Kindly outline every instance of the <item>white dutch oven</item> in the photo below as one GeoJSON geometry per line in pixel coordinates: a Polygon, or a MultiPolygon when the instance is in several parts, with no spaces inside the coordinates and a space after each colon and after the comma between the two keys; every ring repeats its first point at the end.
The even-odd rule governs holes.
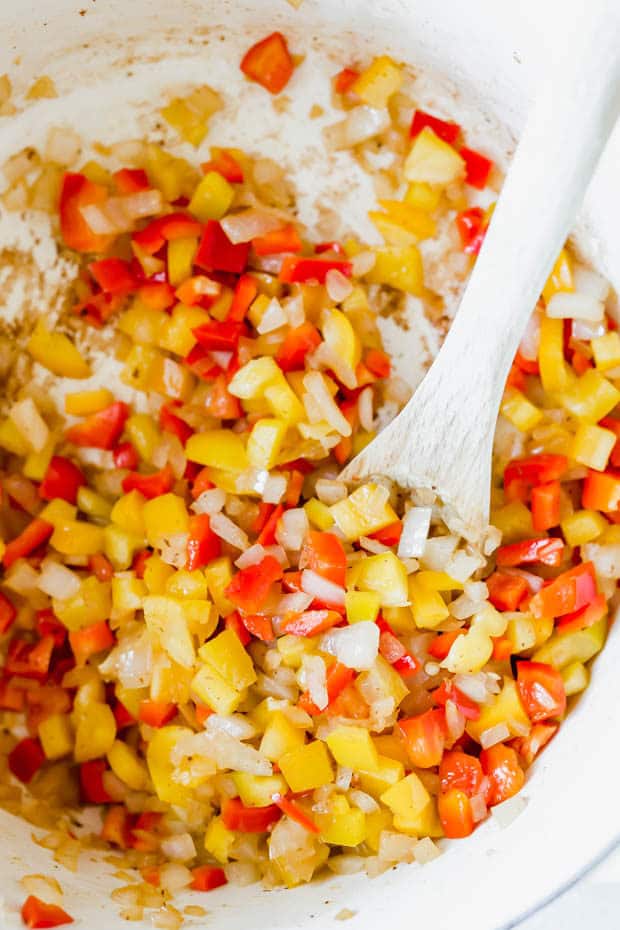
{"type": "MultiPolygon", "coordinates": [[[[321,132],[305,117],[316,98],[327,100],[326,76],[361,54],[385,50],[435,74],[432,85],[419,91],[424,101],[464,120],[479,143],[501,158],[519,131],[546,56],[552,55],[564,24],[573,24],[584,8],[583,0],[524,0],[510,5],[484,0],[305,0],[298,13],[282,0],[3,0],[0,4],[0,72],[10,71],[18,92],[43,73],[55,78],[62,99],[35,104],[24,115],[0,122],[0,161],[23,144],[37,141],[45,124],[70,124],[96,139],[123,139],[137,134],[122,101],[154,110],[165,88],[205,82],[229,93],[229,107],[212,134],[215,141],[252,147],[252,141],[288,166],[300,185],[339,206],[337,194],[352,223],[362,223],[364,199],[348,191],[346,176],[326,177],[314,161],[321,132]],[[309,55],[290,85],[295,106],[279,123],[263,90],[251,87],[231,122],[240,84],[237,68],[241,50],[276,27],[286,30],[294,50],[309,55]]],[[[343,907],[355,912],[346,925],[351,930],[416,927],[494,930],[512,925],[565,888],[611,849],[620,836],[620,793],[616,785],[620,761],[620,638],[615,634],[595,666],[592,685],[532,772],[524,791],[530,803],[506,830],[488,822],[468,840],[449,844],[441,858],[423,867],[404,865],[370,882],[364,875],[333,878],[293,890],[266,893],[257,887],[224,889],[205,900],[210,913],[203,923],[224,930],[252,930],[340,926],[333,921],[343,907]]],[[[113,930],[125,926],[108,897],[116,883],[92,855],[84,855],[77,876],[53,864],[48,854],[31,842],[29,826],[0,812],[3,854],[0,860],[0,890],[6,899],[5,927],[20,926],[18,907],[24,897],[17,881],[25,872],[55,874],[64,886],[66,907],[89,930],[113,930]]],[[[577,238],[579,247],[620,287],[620,250],[616,219],[620,213],[620,179],[617,173],[620,139],[617,132],[591,188],[577,238]]],[[[301,212],[312,222],[312,199],[305,198],[301,212]]],[[[407,367],[417,367],[410,353],[407,367]]]]}

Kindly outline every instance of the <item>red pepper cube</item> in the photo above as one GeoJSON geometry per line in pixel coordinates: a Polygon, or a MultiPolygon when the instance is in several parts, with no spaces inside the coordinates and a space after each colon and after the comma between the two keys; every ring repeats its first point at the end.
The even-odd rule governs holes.
{"type": "Polygon", "coordinates": [[[101,206],[108,199],[108,192],[106,188],[87,179],[84,175],[77,173],[65,173],[61,189],[59,207],[61,233],[66,246],[79,252],[104,252],[110,243],[112,237],[94,233],[82,213],[82,208],[95,205],[101,206]]]}
{"type": "Polygon", "coordinates": [[[466,172],[465,179],[468,184],[478,189],[484,189],[488,181],[489,176],[493,166],[493,162],[478,152],[463,146],[459,151],[460,156],[464,159],[466,172]]]}
{"type": "Polygon", "coordinates": [[[425,128],[429,128],[441,139],[451,145],[455,143],[461,131],[461,127],[456,123],[443,120],[422,110],[416,110],[414,113],[410,130],[411,139],[415,137],[425,128]]]}
{"type": "Polygon", "coordinates": [[[39,487],[39,495],[42,500],[49,501],[58,498],[62,499],[71,504],[76,504],[77,494],[80,487],[86,484],[85,477],[81,469],[66,457],[58,456],[53,456],[43,479],[39,487]]]}
{"type": "Polygon", "coordinates": [[[279,32],[274,32],[250,48],[243,58],[240,67],[244,74],[251,80],[259,84],[273,94],[277,94],[281,92],[291,78],[294,68],[294,63],[289,51],[285,37],[279,32]]]}
{"type": "Polygon", "coordinates": [[[48,904],[42,901],[34,895],[29,895],[23,905],[21,911],[21,916],[25,925],[30,928],[52,928],[68,924],[73,923],[73,918],[60,907],[53,904],[48,904]]]}
{"type": "Polygon", "coordinates": [[[250,243],[243,243],[233,244],[229,239],[218,221],[210,220],[206,225],[194,261],[196,265],[206,271],[219,271],[240,274],[245,270],[250,249],[250,243]]]}
{"type": "Polygon", "coordinates": [[[41,744],[38,739],[30,738],[25,738],[19,742],[9,754],[8,759],[9,768],[12,774],[24,784],[28,784],[34,777],[45,762],[45,756],[41,744]]]}
{"type": "Polygon", "coordinates": [[[114,295],[125,295],[136,289],[137,283],[129,263],[119,258],[108,258],[89,264],[89,271],[103,292],[114,295]]]}
{"type": "Polygon", "coordinates": [[[88,416],[81,422],[67,430],[66,436],[69,442],[81,447],[89,447],[110,450],[115,446],[123,431],[125,423],[129,415],[129,408],[125,403],[117,401],[102,410],[88,416]]]}

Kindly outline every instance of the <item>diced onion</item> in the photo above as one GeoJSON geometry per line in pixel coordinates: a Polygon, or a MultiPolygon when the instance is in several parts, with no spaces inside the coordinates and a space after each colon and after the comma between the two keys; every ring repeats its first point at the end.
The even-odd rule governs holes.
{"type": "Polygon", "coordinates": [[[403,861],[410,862],[414,861],[415,848],[419,842],[417,838],[384,829],[379,836],[379,848],[378,852],[379,858],[387,862],[394,863],[403,861]]]}
{"type": "Polygon", "coordinates": [[[340,303],[350,296],[353,289],[353,285],[350,279],[337,269],[332,268],[326,273],[325,284],[329,298],[336,303],[340,303]]]}
{"type": "Polygon", "coordinates": [[[51,559],[45,559],[41,566],[41,573],[38,580],[39,589],[50,596],[62,600],[72,597],[79,591],[81,584],[80,578],[72,571],[65,566],[51,559]]]}
{"type": "Polygon", "coordinates": [[[258,867],[255,863],[249,862],[228,862],[225,867],[225,871],[228,881],[232,884],[242,887],[248,886],[258,881],[260,877],[258,867]]]}
{"type": "Polygon", "coordinates": [[[551,318],[572,318],[598,322],[604,318],[604,305],[602,301],[584,293],[560,291],[553,295],[546,308],[547,316],[551,318]]]}
{"type": "Polygon", "coordinates": [[[284,326],[287,322],[287,317],[279,301],[274,297],[265,310],[261,319],[256,328],[258,333],[261,335],[272,332],[284,326]]]}
{"type": "Polygon", "coordinates": [[[235,566],[240,569],[244,569],[252,565],[260,563],[265,557],[267,553],[264,547],[259,544],[254,544],[247,549],[235,562],[235,566]]]}
{"type": "Polygon", "coordinates": [[[242,551],[249,547],[249,541],[246,533],[230,519],[221,513],[216,513],[211,516],[210,523],[210,527],[215,534],[234,547],[242,551]]]}
{"type": "Polygon", "coordinates": [[[486,701],[488,697],[488,693],[486,685],[485,677],[482,672],[477,674],[457,674],[454,679],[454,683],[458,690],[471,700],[478,703],[482,703],[486,701]]]}
{"type": "Polygon", "coordinates": [[[428,837],[424,837],[417,842],[414,851],[414,859],[420,864],[424,864],[433,860],[442,854],[436,844],[428,837]]]}
{"type": "Polygon", "coordinates": [[[484,794],[477,794],[470,799],[472,816],[474,821],[476,824],[486,818],[487,812],[487,806],[484,794]]]}
{"type": "Polygon", "coordinates": [[[233,244],[248,242],[255,238],[263,236],[282,227],[282,220],[268,212],[252,208],[224,217],[221,221],[221,225],[226,235],[233,244]]]}
{"type": "Polygon", "coordinates": [[[387,109],[379,109],[361,105],[352,109],[344,120],[328,127],[323,131],[328,147],[335,149],[350,148],[370,139],[389,128],[390,122],[390,117],[387,109]]]}
{"type": "Polygon", "coordinates": [[[374,423],[373,414],[373,392],[372,387],[368,386],[361,391],[358,400],[358,411],[361,428],[368,432],[372,431],[374,423]]]}
{"type": "Polygon", "coordinates": [[[322,374],[316,371],[308,371],[303,379],[304,386],[319,408],[323,417],[337,432],[346,437],[350,436],[352,432],[351,424],[342,413],[333,399],[322,374]]]}
{"type": "Polygon", "coordinates": [[[330,605],[344,606],[345,600],[345,589],[342,587],[330,581],[312,570],[304,569],[301,575],[301,583],[302,591],[316,599],[330,605]]]}
{"type": "Polygon", "coordinates": [[[575,291],[581,294],[585,294],[596,299],[603,302],[607,299],[610,289],[610,284],[603,276],[592,270],[581,265],[575,265],[573,272],[573,279],[575,291]]]}
{"type": "Polygon", "coordinates": [[[441,537],[434,537],[427,540],[422,553],[421,557],[425,567],[435,571],[445,571],[447,563],[455,551],[458,544],[458,538],[454,536],[443,536],[441,537]]]}
{"type": "Polygon", "coordinates": [[[528,361],[536,361],[538,357],[540,342],[540,328],[541,312],[539,308],[536,308],[530,317],[528,322],[519,347],[520,354],[528,361]]]}
{"type": "Polygon", "coordinates": [[[117,199],[122,200],[123,208],[127,215],[135,219],[148,217],[160,213],[163,207],[163,196],[159,190],[155,189],[140,191],[117,199]]]}
{"type": "Polygon", "coordinates": [[[585,320],[573,320],[572,325],[572,335],[574,339],[588,341],[603,335],[608,331],[604,321],[596,322],[592,322],[585,320]]]}
{"type": "Polygon", "coordinates": [[[237,739],[244,740],[253,738],[258,732],[254,724],[250,721],[248,717],[241,714],[235,714],[223,715],[215,713],[207,717],[206,726],[207,731],[212,732],[225,732],[237,739]]]}
{"type": "Polygon", "coordinates": [[[296,328],[303,324],[306,318],[302,294],[297,294],[283,300],[282,305],[288,321],[289,325],[296,328]]]}
{"type": "Polygon", "coordinates": [[[41,499],[36,485],[22,474],[17,473],[6,475],[3,479],[3,488],[6,494],[15,500],[23,510],[32,515],[36,515],[41,510],[41,499]]]}
{"type": "Polygon", "coordinates": [[[24,559],[20,559],[12,565],[3,578],[3,585],[16,593],[24,595],[31,595],[38,587],[39,576],[36,570],[24,559]]]}
{"type": "Polygon", "coordinates": [[[324,478],[320,478],[316,481],[315,488],[315,492],[318,499],[323,503],[330,506],[347,497],[348,493],[347,485],[341,481],[324,478]]]}
{"type": "Polygon", "coordinates": [[[376,540],[369,537],[362,536],[359,540],[360,547],[365,550],[374,554],[379,554],[390,550],[390,547],[376,540]]]}
{"type": "Polygon", "coordinates": [[[194,502],[190,507],[195,513],[212,515],[221,511],[226,502],[226,492],[219,488],[212,488],[202,493],[194,502]]]}
{"type": "Polygon", "coordinates": [[[581,547],[582,557],[584,561],[591,561],[594,565],[596,572],[601,578],[610,578],[612,579],[620,577],[620,544],[604,544],[588,543],[581,547]]]}
{"type": "Polygon", "coordinates": [[[70,129],[54,127],[48,133],[44,154],[45,161],[52,162],[63,167],[68,167],[74,163],[80,155],[82,143],[79,135],[70,129]]]}
{"type": "Polygon", "coordinates": [[[163,864],[159,871],[160,887],[164,890],[173,893],[178,891],[190,885],[193,879],[192,874],[188,868],[178,863],[171,863],[163,864]]]}
{"type": "Polygon", "coordinates": [[[361,871],[364,867],[365,859],[361,856],[348,853],[331,855],[326,864],[329,869],[336,874],[343,875],[355,874],[361,871]]]}
{"type": "Polygon", "coordinates": [[[333,655],[343,664],[350,668],[361,670],[366,670],[372,667],[377,657],[380,631],[376,624],[368,621],[361,621],[349,627],[334,629],[322,636],[320,649],[333,655]]]}
{"type": "Polygon", "coordinates": [[[371,250],[365,250],[352,257],[352,269],[354,277],[361,277],[370,272],[376,263],[376,253],[371,250]]]}
{"type": "Polygon", "coordinates": [[[510,738],[510,730],[506,724],[498,724],[485,730],[480,735],[480,742],[484,750],[487,749],[509,738],[510,738]]]}
{"type": "Polygon", "coordinates": [[[10,418],[30,447],[36,452],[42,452],[49,438],[49,428],[40,414],[32,398],[28,397],[13,404],[9,411],[10,418]]]}
{"type": "Polygon", "coordinates": [[[353,769],[345,766],[339,765],[337,771],[335,782],[336,786],[343,791],[347,791],[350,787],[353,776],[353,769]]]}
{"type": "Polygon", "coordinates": [[[291,508],[283,513],[278,523],[276,531],[276,538],[286,551],[295,551],[300,550],[304,539],[309,529],[309,523],[305,508],[291,508]]]}
{"type": "Polygon", "coordinates": [[[312,701],[320,710],[324,710],[328,703],[328,695],[326,683],[326,669],[324,660],[320,656],[312,655],[304,655],[301,669],[302,675],[302,679],[312,701]]]}
{"type": "Polygon", "coordinates": [[[363,791],[356,789],[351,789],[348,796],[350,801],[357,807],[365,813],[372,813],[379,810],[379,806],[374,798],[369,794],[363,791]]]}
{"type": "Polygon", "coordinates": [[[281,500],[286,492],[287,484],[286,479],[284,475],[276,474],[273,475],[269,474],[264,483],[262,494],[262,498],[265,503],[278,504],[281,500]]]}
{"type": "Polygon", "coordinates": [[[397,551],[399,558],[416,558],[422,556],[425,552],[432,513],[432,507],[413,507],[408,510],[403,519],[403,527],[397,551]]]}
{"type": "Polygon", "coordinates": [[[79,207],[80,212],[91,232],[97,235],[113,235],[119,232],[118,226],[109,218],[102,208],[94,204],[87,204],[79,207]]]}
{"type": "Polygon", "coordinates": [[[501,829],[505,829],[522,813],[529,802],[529,799],[521,794],[517,794],[500,804],[491,807],[491,814],[498,824],[501,829]]]}
{"type": "Polygon", "coordinates": [[[196,856],[196,848],[193,839],[189,833],[183,833],[164,838],[161,842],[161,851],[173,861],[184,862],[191,860],[196,856]]]}

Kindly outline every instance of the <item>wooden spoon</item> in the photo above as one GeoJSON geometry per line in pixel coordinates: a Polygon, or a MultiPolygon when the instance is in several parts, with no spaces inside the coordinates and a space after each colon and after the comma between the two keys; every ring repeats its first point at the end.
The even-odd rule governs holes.
{"type": "MultiPolygon", "coordinates": [[[[405,408],[343,471],[341,478],[352,483],[382,474],[404,488],[433,489],[444,504],[449,524],[471,540],[480,540],[488,526],[492,447],[498,411],[508,373],[529,317],[576,217],[588,184],[616,120],[620,106],[620,15],[616,1],[604,4],[606,15],[595,15],[596,22],[583,24],[563,59],[565,63],[544,86],[527,123],[499,199],[485,241],[452,326],[442,348],[426,376],[405,408]]],[[[552,41],[562,43],[559,33],[552,41]]]]}

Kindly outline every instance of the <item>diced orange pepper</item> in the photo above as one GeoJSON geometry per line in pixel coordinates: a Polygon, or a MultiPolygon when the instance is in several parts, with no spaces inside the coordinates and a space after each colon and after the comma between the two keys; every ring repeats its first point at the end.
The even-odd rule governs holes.
{"type": "Polygon", "coordinates": [[[289,51],[285,37],[279,32],[274,32],[259,42],[252,46],[244,56],[241,63],[241,69],[248,78],[258,83],[274,95],[281,92],[291,78],[294,68],[294,63],[289,51]]]}

